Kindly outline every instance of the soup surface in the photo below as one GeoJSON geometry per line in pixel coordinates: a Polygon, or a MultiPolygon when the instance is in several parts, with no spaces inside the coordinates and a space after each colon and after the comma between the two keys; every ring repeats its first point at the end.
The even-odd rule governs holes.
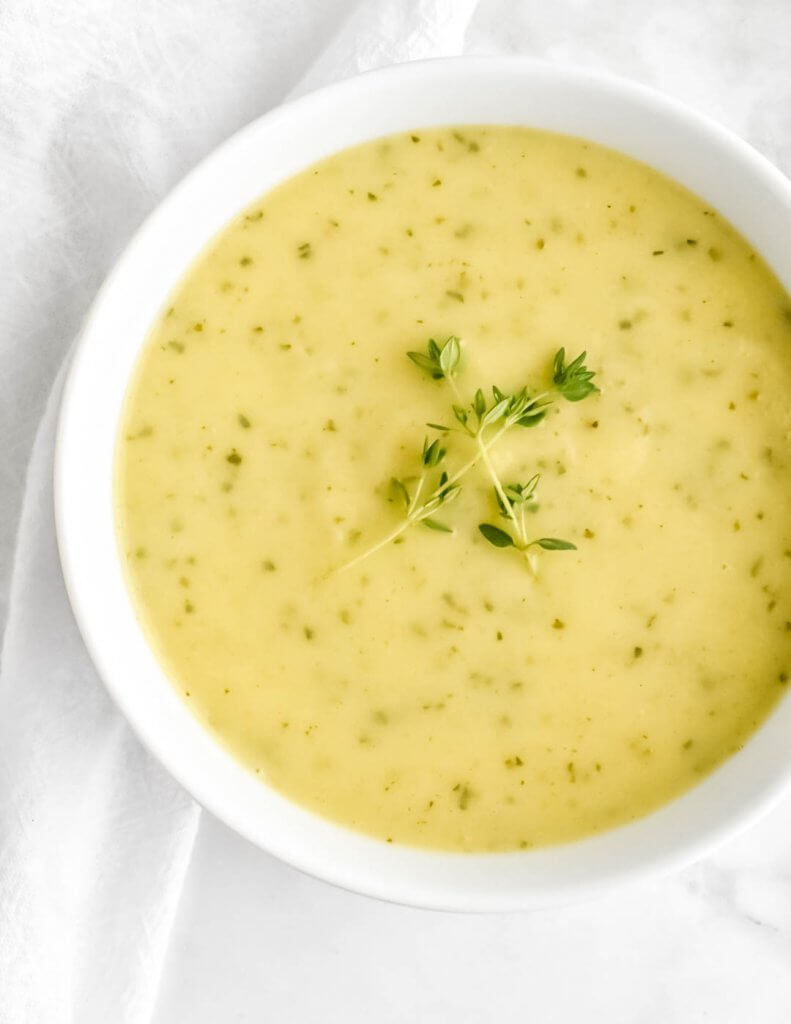
{"type": "Polygon", "coordinates": [[[508,850],[571,840],[632,820],[684,791],[742,745],[783,693],[791,666],[791,456],[791,307],[783,289],[743,238],[698,198],[646,166],[584,141],[513,127],[465,127],[402,134],[339,153],[276,188],[227,227],[188,272],[143,350],[123,415],[117,455],[117,523],[138,614],[163,666],[194,712],[236,757],[281,792],[325,816],[388,841],[458,850],[508,850]],[[530,430],[498,419],[479,432],[473,397],[480,387],[488,410],[499,403],[491,388],[549,394],[546,416],[530,430]],[[600,391],[570,403],[553,389],[553,356],[564,346],[567,363],[583,349],[600,391]],[[462,340],[453,379],[436,379],[405,355],[454,336],[462,340]],[[469,464],[430,519],[450,533],[413,521],[394,540],[364,555],[444,488],[469,464]],[[510,489],[518,524],[500,514],[493,486],[531,482],[541,474],[532,499],[510,489]],[[576,550],[518,549],[547,536],[575,544],[576,550]]]}

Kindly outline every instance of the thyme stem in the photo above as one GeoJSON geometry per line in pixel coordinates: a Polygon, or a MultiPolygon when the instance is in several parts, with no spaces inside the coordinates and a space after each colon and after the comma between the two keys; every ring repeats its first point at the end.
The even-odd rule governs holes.
{"type": "Polygon", "coordinates": [[[483,461],[507,516],[512,520],[516,532],[522,542],[524,542],[524,537],[521,529],[516,517],[512,503],[507,496],[489,456],[487,448],[482,443],[481,437],[482,427],[476,435],[476,441],[483,461]]]}

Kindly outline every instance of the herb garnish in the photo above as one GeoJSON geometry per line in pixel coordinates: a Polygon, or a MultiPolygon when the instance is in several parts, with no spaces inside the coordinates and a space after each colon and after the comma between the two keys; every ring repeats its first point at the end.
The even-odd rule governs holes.
{"type": "Polygon", "coordinates": [[[553,360],[551,388],[535,396],[529,396],[526,386],[509,395],[492,385],[490,398],[478,387],[471,402],[465,402],[456,383],[461,361],[461,344],[458,337],[451,335],[440,345],[433,338],[428,341],[425,352],[411,351],[406,353],[410,360],[433,379],[447,383],[456,399],[451,408],[457,427],[428,422],[431,429],[446,433],[461,432],[474,441],[477,450],[473,457],[452,473],[441,467],[448,453],[439,440],[425,439],[419,456],[420,468],[418,477],[391,480],[392,494],[405,505],[404,518],[397,527],[373,546],[343,566],[342,570],[351,568],[397,538],[410,527],[419,523],[439,532],[453,533],[453,528],[435,518],[435,514],[457,498],[461,490],[458,482],[481,460],[492,481],[496,500],[502,518],[510,521],[511,533],[490,523],[479,523],[479,532],[496,548],[512,548],[526,555],[533,546],[549,551],[576,550],[575,545],[568,541],[549,537],[528,540],[524,513],[535,495],[540,476],[536,474],[525,483],[501,481],[489,456],[491,449],[514,427],[533,427],[542,420],[556,395],[576,403],[599,390],[593,382],[594,373],[585,366],[585,351],[567,365],[564,348],[559,349],[553,360]]]}

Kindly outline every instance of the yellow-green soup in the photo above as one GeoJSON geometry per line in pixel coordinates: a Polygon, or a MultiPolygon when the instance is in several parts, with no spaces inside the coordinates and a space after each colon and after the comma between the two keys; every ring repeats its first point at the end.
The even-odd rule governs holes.
{"type": "MultiPolygon", "coordinates": [[[[791,666],[790,522],[791,314],[787,295],[747,242],[702,200],[646,166],[590,143],[517,127],[462,127],[394,136],[339,153],[279,186],[229,224],[187,273],[146,344],[128,394],[117,452],[117,530],[138,615],[167,673],[194,712],[238,759],[287,796],[328,818],[388,841],[457,850],[507,850],[572,840],[639,817],[681,793],[741,746],[782,695],[791,666]],[[492,386],[555,398],[540,424],[510,429],[458,480],[462,491],[431,517],[452,533],[415,524],[372,554],[343,569],[401,524],[418,485],[424,439],[439,439],[447,455],[428,475],[417,505],[481,452],[452,409],[478,432],[471,404],[478,387],[492,408],[492,386]],[[524,507],[524,539],[561,538],[577,550],[492,546],[477,528],[482,522],[514,535],[495,498],[492,473],[504,485],[541,479],[524,507]],[[565,346],[567,362],[584,350],[600,392],[573,403],[551,392],[553,356],[565,346]],[[462,357],[453,381],[434,379],[405,354],[460,337],[462,357]]],[[[503,420],[483,432],[492,441],[503,420]]]]}

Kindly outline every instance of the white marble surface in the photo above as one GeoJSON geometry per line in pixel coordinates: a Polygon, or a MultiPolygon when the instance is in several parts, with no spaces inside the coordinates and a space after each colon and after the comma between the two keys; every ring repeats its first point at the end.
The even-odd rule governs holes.
{"type": "Polygon", "coordinates": [[[791,800],[769,818],[715,856],[671,878],[633,887],[607,899],[564,909],[505,915],[452,915],[387,905],[331,888],[265,856],[207,815],[203,817],[159,996],[156,1024],[279,1021],[333,1024],[436,1024],[523,1024],[527,1021],[557,1024],[786,1024],[791,1018],[791,800]]]}
{"type": "MultiPolygon", "coordinates": [[[[28,648],[64,613],[42,481],[52,435],[42,428],[30,471],[32,443],[65,353],[96,288],[131,230],[185,171],[227,134],[288,95],[378,64],[436,54],[517,52],[619,72],[670,92],[736,129],[789,174],[791,170],[791,4],[786,0],[668,0],[234,0],[138,0],[75,0],[50,4],[5,0],[0,7],[0,176],[0,221],[5,242],[0,253],[0,625],[4,636],[0,714],[24,705],[1,702],[37,676],[66,674],[56,657],[36,662],[28,648]],[[34,585],[46,599],[24,603],[34,585]]],[[[264,855],[166,789],[140,751],[132,763],[146,773],[133,804],[142,820],[146,799],[162,819],[177,811],[185,818],[166,892],[174,910],[163,920],[144,915],[135,925],[158,934],[138,974],[117,975],[146,994],[113,991],[118,965],[103,962],[119,941],[112,907],[124,880],[102,877],[107,902],[79,958],[67,941],[45,950],[57,968],[58,1010],[47,1011],[32,989],[54,982],[39,965],[25,964],[30,980],[1,975],[5,950],[26,933],[17,915],[28,877],[3,891],[3,840],[0,832],[0,1023],[5,1024],[137,1022],[208,1024],[219,1022],[515,1022],[619,1024],[787,1024],[791,1019],[791,799],[716,855],[673,877],[635,887],[595,903],[533,914],[454,916],[378,904],[309,879],[264,855]],[[104,974],[109,979],[101,1002],[90,995],[104,974]]],[[[57,651],[70,661],[70,686],[96,687],[69,622],[57,651]]],[[[101,704],[94,728],[102,738],[123,734],[110,705],[101,704]]],[[[85,885],[74,888],[72,918],[97,896],[85,885]]],[[[119,857],[132,825],[125,821],[111,832],[119,857]]],[[[38,907],[44,927],[60,912],[56,900],[38,907]]],[[[46,738],[33,732],[24,740],[33,757],[46,738]]],[[[59,773],[79,779],[75,765],[64,760],[59,773]]],[[[73,831],[82,818],[63,815],[73,831]]]]}

